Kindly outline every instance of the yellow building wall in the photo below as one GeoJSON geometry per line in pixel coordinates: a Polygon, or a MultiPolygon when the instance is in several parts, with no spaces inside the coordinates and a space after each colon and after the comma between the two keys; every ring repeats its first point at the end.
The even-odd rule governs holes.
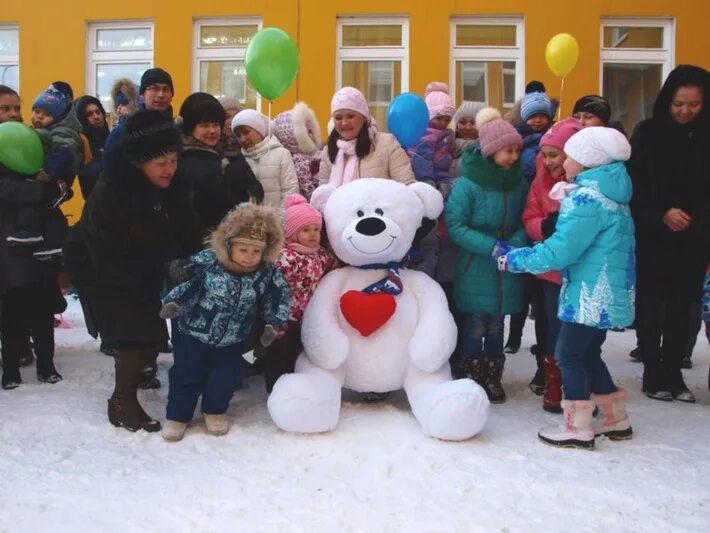
{"type": "MultiPolygon", "coordinates": [[[[198,2],[174,0],[153,0],[149,2],[119,2],[104,0],[67,0],[51,6],[44,0],[0,0],[0,23],[16,23],[20,30],[20,92],[23,97],[23,115],[28,118],[32,99],[54,79],[70,81],[78,96],[85,91],[87,23],[96,21],[151,20],[154,24],[154,64],[171,72],[176,90],[174,105],[176,109],[191,91],[193,20],[200,17],[261,16],[264,26],[280,26],[297,41],[301,55],[300,72],[293,86],[273,104],[272,114],[288,109],[298,100],[307,101],[316,111],[324,126],[329,118],[329,102],[335,88],[336,70],[336,25],[338,16],[402,15],[409,17],[409,89],[421,94],[428,81],[449,79],[450,18],[455,16],[486,15],[517,15],[525,18],[525,80],[538,79],[544,82],[552,96],[559,96],[559,81],[546,68],[543,48],[555,33],[568,32],[575,36],[580,44],[579,64],[566,80],[562,116],[569,113],[576,97],[599,92],[600,60],[600,25],[602,17],[673,17],[675,21],[675,64],[688,63],[710,68],[710,33],[706,28],[710,16],[710,0],[597,0],[591,3],[566,0],[334,0],[213,0],[198,2]]],[[[77,193],[77,199],[66,206],[66,212],[76,215],[82,201],[77,193]]]]}

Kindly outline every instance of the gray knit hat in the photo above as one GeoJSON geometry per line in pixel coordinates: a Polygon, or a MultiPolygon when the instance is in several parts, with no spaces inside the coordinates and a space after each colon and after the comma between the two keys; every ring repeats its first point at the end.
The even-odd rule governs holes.
{"type": "Polygon", "coordinates": [[[485,102],[471,101],[463,101],[460,105],[453,116],[451,127],[456,130],[459,121],[466,116],[474,119],[479,111],[486,107],[485,102]]]}

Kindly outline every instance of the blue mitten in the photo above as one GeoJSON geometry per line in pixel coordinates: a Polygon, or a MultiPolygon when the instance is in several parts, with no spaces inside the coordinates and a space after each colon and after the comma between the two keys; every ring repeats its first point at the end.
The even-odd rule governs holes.
{"type": "Polygon", "coordinates": [[[498,258],[507,254],[515,248],[504,241],[498,240],[494,246],[491,252],[491,256],[493,260],[498,260],[498,258]]]}

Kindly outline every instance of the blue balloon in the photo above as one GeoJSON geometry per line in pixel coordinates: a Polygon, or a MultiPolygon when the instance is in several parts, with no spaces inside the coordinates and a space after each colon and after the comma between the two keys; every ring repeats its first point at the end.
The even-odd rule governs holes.
{"type": "Polygon", "coordinates": [[[392,102],[389,107],[387,115],[387,125],[389,132],[395,135],[401,145],[406,148],[416,143],[423,135],[428,127],[429,119],[429,114],[425,101],[417,94],[408,92],[398,95],[392,102]]]}

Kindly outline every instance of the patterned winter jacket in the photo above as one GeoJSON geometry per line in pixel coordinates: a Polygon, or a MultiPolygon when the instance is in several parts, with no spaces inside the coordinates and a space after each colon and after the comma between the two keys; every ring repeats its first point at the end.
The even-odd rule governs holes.
{"type": "Polygon", "coordinates": [[[629,326],[633,321],[635,294],[635,249],[634,226],[628,205],[632,195],[632,185],[623,163],[619,162],[586,170],[578,175],[575,182],[577,186],[562,202],[555,232],[549,239],[533,247],[514,250],[508,255],[508,271],[513,272],[528,272],[538,274],[552,270],[561,270],[562,280],[558,316],[562,322],[577,323],[601,329],[629,326]]]}
{"type": "Polygon", "coordinates": [[[279,328],[287,322],[290,308],[290,292],[282,274],[272,265],[264,264],[255,272],[244,275],[236,275],[225,268],[218,260],[213,250],[209,249],[192,256],[187,266],[195,274],[191,279],[177,286],[165,296],[163,303],[176,302],[181,306],[176,325],[180,332],[191,336],[203,343],[217,347],[226,347],[244,342],[252,329],[258,309],[262,307],[264,321],[279,328]]]}
{"type": "Polygon", "coordinates": [[[333,253],[321,246],[319,250],[313,253],[304,253],[288,246],[283,249],[279,258],[274,265],[281,272],[289,286],[291,295],[290,321],[301,322],[305,308],[322,277],[335,267],[337,260],[333,253]]]}
{"type": "Polygon", "coordinates": [[[407,150],[411,163],[412,169],[417,180],[422,181],[431,181],[436,187],[447,186],[450,191],[452,178],[448,171],[452,161],[454,144],[454,131],[448,128],[442,130],[429,127],[419,141],[407,150]]]}
{"type": "Polygon", "coordinates": [[[705,323],[706,335],[708,339],[708,342],[710,342],[710,264],[709,262],[706,272],[702,301],[702,313],[703,319],[705,323]]]}

